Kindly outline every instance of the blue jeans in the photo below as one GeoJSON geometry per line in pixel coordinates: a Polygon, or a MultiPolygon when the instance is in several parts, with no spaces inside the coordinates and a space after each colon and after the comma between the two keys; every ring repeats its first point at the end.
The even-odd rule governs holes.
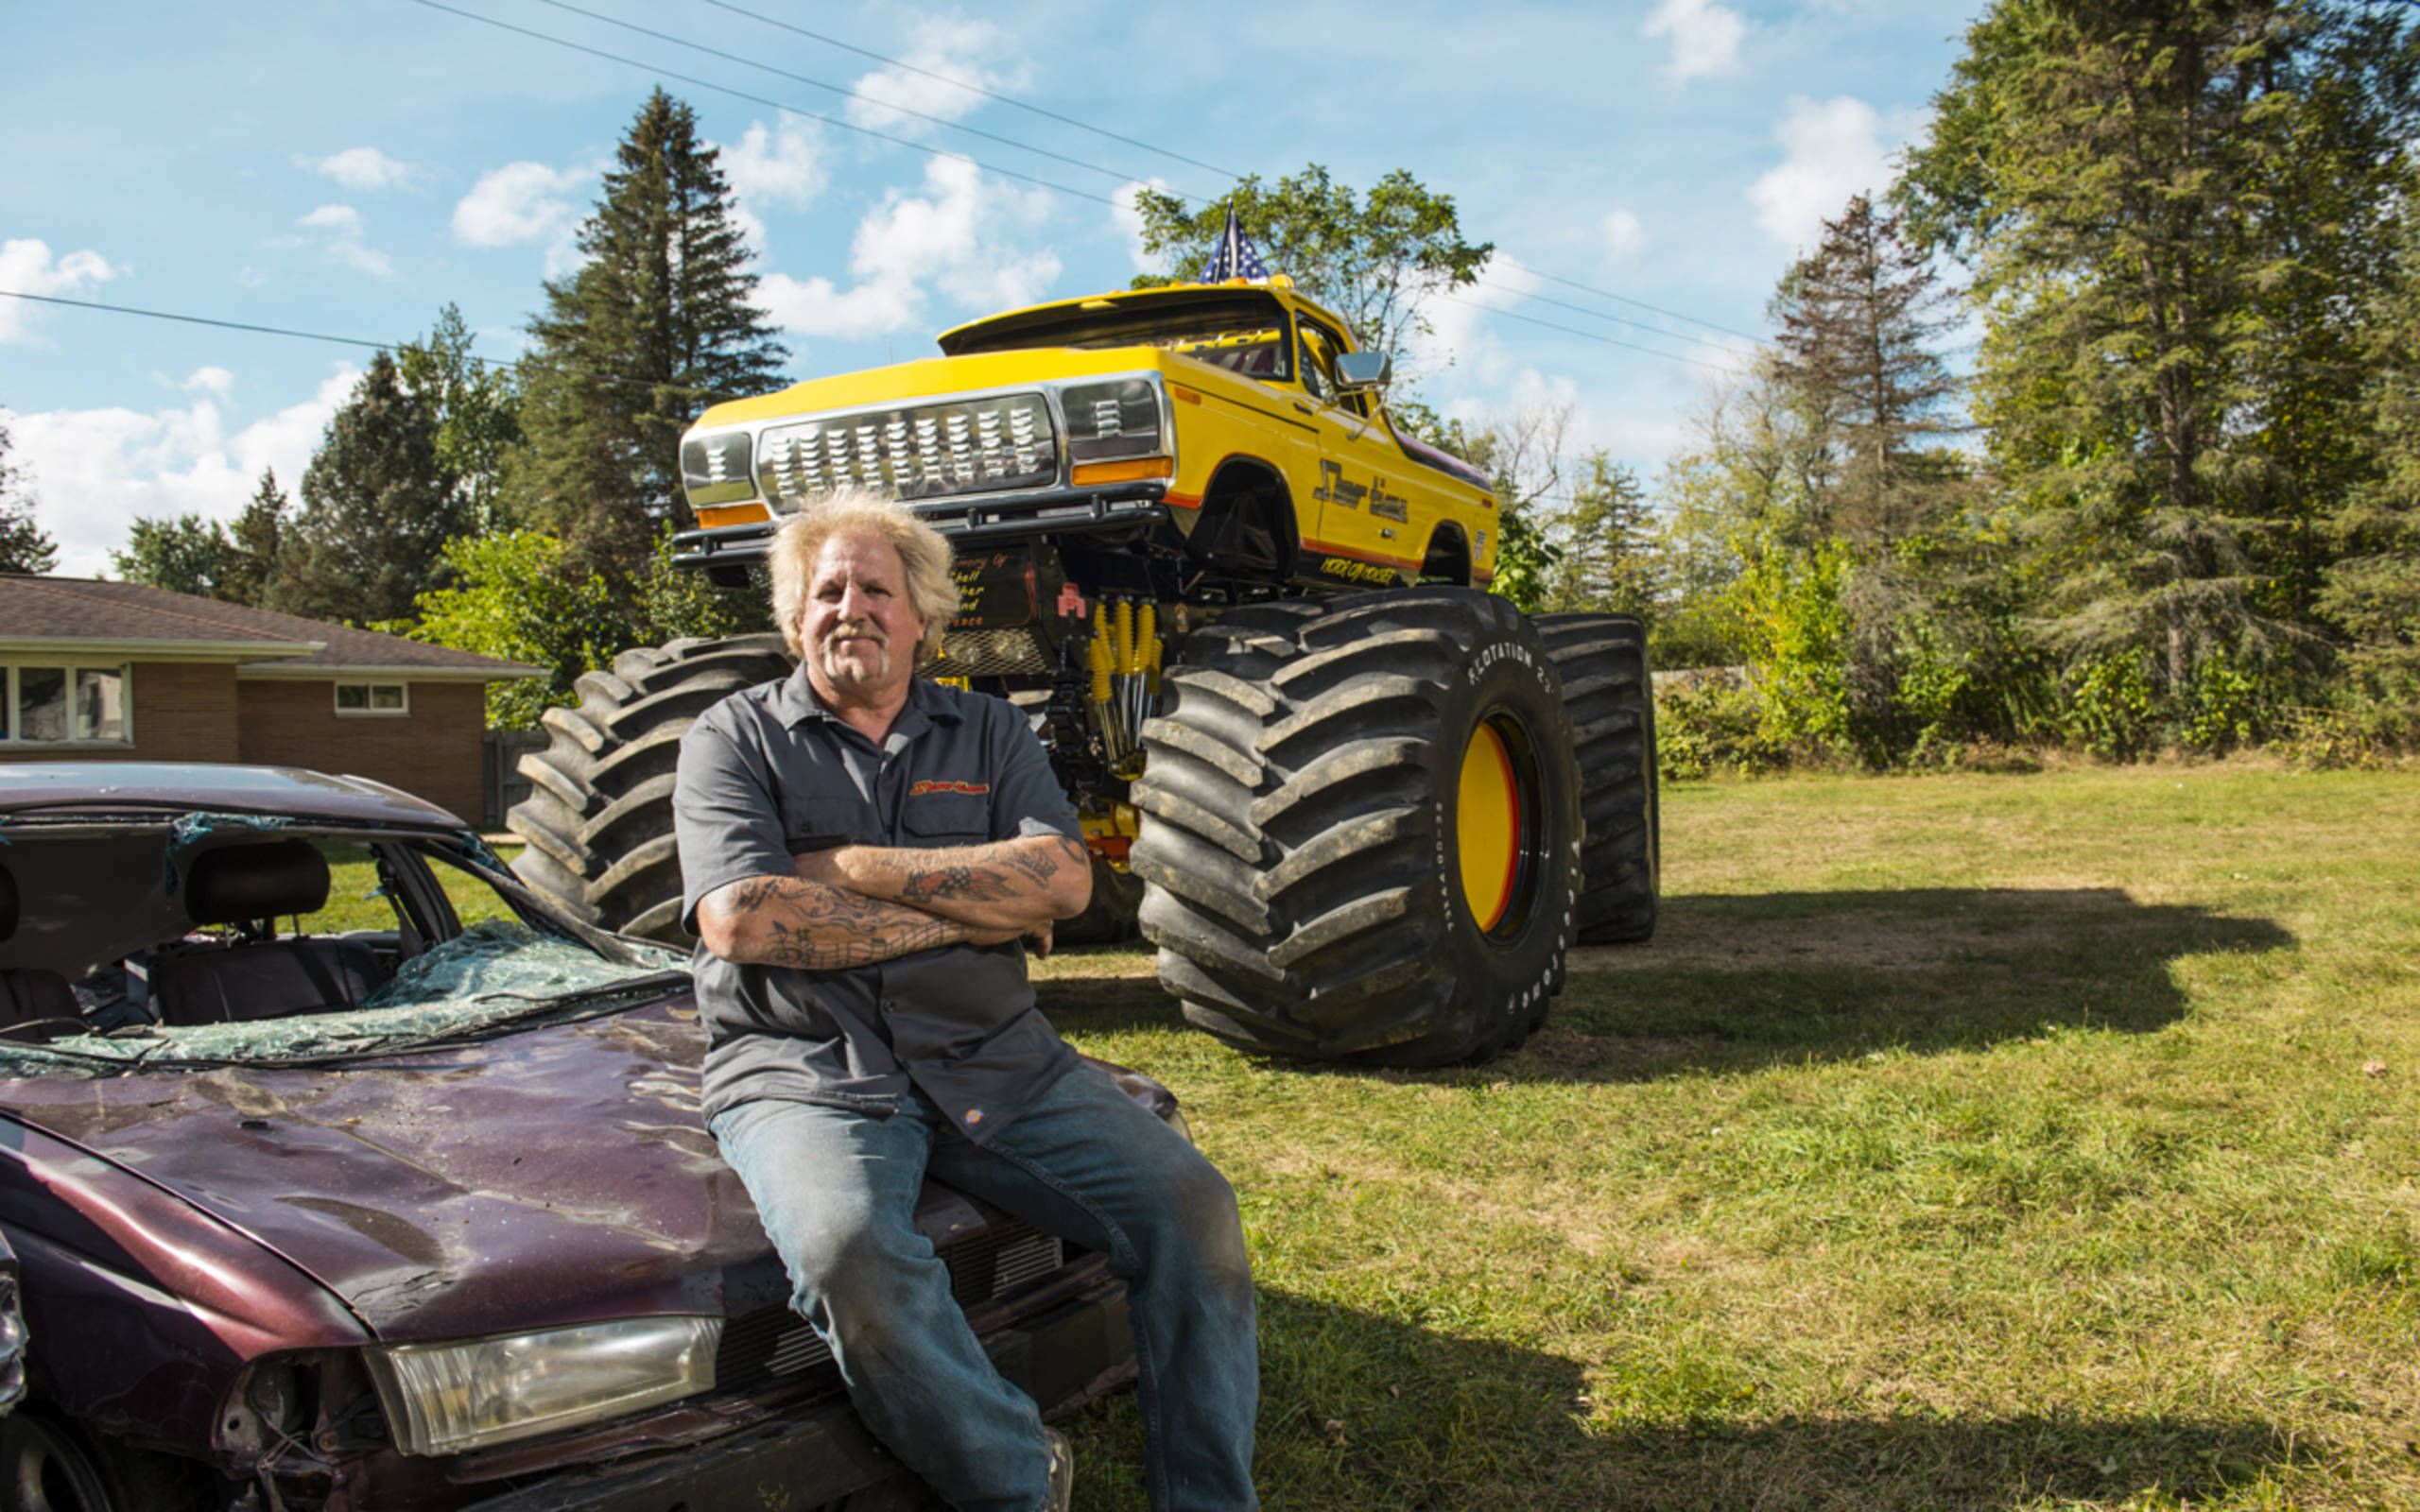
{"type": "Polygon", "coordinates": [[[994,1369],[950,1291],[948,1272],[911,1219],[926,1174],[1104,1256],[1129,1287],[1151,1506],[1164,1512],[1235,1512],[1258,1506],[1250,1477],[1258,1389],[1254,1296],[1233,1189],[1185,1138],[1128,1097],[1104,1071],[1081,1063],[981,1147],[964,1139],[921,1092],[887,1118],[821,1105],[761,1100],[728,1108],[711,1125],[726,1160],[742,1177],[793,1283],[792,1304],[828,1345],[857,1410],[873,1434],[960,1512],[1025,1512],[1046,1504],[1047,1449],[1036,1405],[994,1369]]]}

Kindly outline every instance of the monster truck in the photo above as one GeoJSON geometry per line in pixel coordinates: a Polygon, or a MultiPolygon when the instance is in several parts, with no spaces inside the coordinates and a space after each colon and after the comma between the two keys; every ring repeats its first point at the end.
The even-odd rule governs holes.
{"type": "MultiPolygon", "coordinates": [[[[1126,291],[1016,310],[944,332],[939,357],[821,379],[706,410],[681,444],[685,500],[697,524],[676,538],[678,562],[741,587],[781,520],[843,484],[895,492],[954,541],[964,604],[931,668],[1023,706],[1080,814],[1096,862],[1095,908],[1062,937],[1102,937],[1137,923],[1190,1022],[1236,1044],[1308,1057],[1423,1066],[1484,1059],[1520,1042],[1545,1018],[1573,943],[1643,940],[1654,927],[1658,861],[1652,711],[1639,623],[1623,615],[1526,616],[1488,592],[1501,538],[1495,497],[1478,470],[1399,431],[1379,401],[1392,373],[1332,313],[1278,280],[1126,291]]],[[[528,844],[516,868],[592,923],[661,939],[683,939],[669,798],[680,734],[700,711],[731,691],[788,672],[780,636],[767,634],[630,651],[579,681],[579,704],[546,714],[552,744],[522,761],[534,792],[507,820],[528,844]]]]}

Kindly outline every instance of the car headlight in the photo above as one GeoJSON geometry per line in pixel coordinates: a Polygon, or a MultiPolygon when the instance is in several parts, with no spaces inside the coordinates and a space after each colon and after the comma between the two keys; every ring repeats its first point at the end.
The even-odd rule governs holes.
{"type": "Polygon", "coordinates": [[[1167,434],[1159,387],[1145,378],[1132,377],[1067,385],[1059,390],[1067,430],[1070,460],[1075,470],[1072,481],[1078,485],[1146,476],[1167,476],[1172,471],[1173,438],[1167,434]],[[1167,463],[1143,472],[1134,469],[1155,463],[1167,463]]]}
{"type": "Polygon", "coordinates": [[[723,1320],[708,1316],[668,1315],[579,1326],[453,1344],[372,1347],[367,1356],[399,1450],[411,1454],[447,1453],[518,1439],[626,1415],[709,1389],[723,1320]]]}
{"type": "Polygon", "coordinates": [[[701,507],[752,501],[758,496],[752,470],[752,443],[750,432],[738,431],[683,438],[681,452],[683,492],[693,511],[701,507]]]}

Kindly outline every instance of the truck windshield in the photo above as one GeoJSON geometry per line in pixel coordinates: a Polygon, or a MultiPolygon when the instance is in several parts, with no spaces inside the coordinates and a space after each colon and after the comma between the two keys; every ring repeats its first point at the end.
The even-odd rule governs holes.
{"type": "Polygon", "coordinates": [[[941,342],[949,355],[1046,348],[1094,350],[1143,347],[1173,352],[1262,380],[1289,381],[1293,376],[1287,312],[1281,302],[1258,291],[1221,290],[1130,301],[1094,301],[1016,313],[949,332],[941,342]]]}

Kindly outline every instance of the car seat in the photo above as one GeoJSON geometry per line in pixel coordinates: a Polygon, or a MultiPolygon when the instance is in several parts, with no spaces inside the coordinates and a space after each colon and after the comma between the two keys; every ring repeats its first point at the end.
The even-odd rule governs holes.
{"type": "Polygon", "coordinates": [[[337,938],[272,937],[275,919],[317,912],[326,904],[331,880],[327,860],[312,842],[297,838],[221,847],[203,852],[192,861],[185,879],[185,911],[196,924],[244,926],[253,936],[234,943],[181,947],[158,956],[151,965],[154,1000],[162,1023],[173,1026],[261,1020],[356,1008],[384,982],[385,974],[368,944],[337,938]]]}

